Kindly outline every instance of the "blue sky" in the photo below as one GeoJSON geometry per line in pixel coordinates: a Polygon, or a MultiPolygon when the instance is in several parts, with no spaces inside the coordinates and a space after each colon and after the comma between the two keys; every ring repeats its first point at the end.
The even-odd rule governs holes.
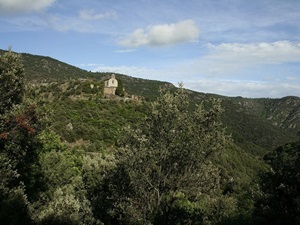
{"type": "Polygon", "coordinates": [[[294,0],[184,0],[41,0],[0,0],[0,49],[6,49],[11,45],[14,51],[49,56],[86,70],[108,72],[115,72],[137,77],[171,82],[176,85],[182,81],[185,87],[197,91],[232,96],[277,98],[289,95],[300,96],[300,0],[294,0]]]}

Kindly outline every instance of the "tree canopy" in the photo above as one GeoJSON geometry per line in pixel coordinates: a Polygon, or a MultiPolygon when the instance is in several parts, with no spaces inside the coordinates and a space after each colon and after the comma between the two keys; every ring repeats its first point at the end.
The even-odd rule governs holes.
{"type": "MultiPolygon", "coordinates": [[[[228,139],[218,117],[222,111],[218,100],[211,100],[209,110],[205,109],[204,104],[198,106],[194,111],[190,112],[188,96],[182,87],[176,93],[164,93],[153,103],[151,112],[145,120],[136,127],[127,129],[127,135],[120,143],[116,154],[117,160],[115,169],[107,180],[109,184],[113,209],[113,214],[120,216],[121,224],[160,224],[164,220],[163,224],[188,224],[189,219],[194,218],[193,224],[202,224],[207,216],[214,212],[204,212],[218,202],[222,202],[225,198],[230,203],[230,198],[223,197],[221,192],[219,170],[212,162],[212,157],[223,148],[228,139]],[[187,220],[183,215],[189,215],[187,220]],[[180,211],[180,215],[175,215],[180,211]]],[[[222,217],[215,212],[214,218],[216,221],[222,217]]],[[[227,209],[232,210],[230,205],[227,209]]]]}
{"type": "Polygon", "coordinates": [[[82,180],[81,173],[80,153],[76,154],[72,154],[65,145],[60,142],[60,137],[46,130],[37,109],[37,105],[29,101],[23,101],[23,97],[25,89],[23,81],[23,66],[18,56],[10,51],[0,56],[0,78],[1,84],[0,92],[1,96],[0,115],[0,219],[1,223],[9,225],[29,224],[39,225],[48,224],[93,224],[93,220],[90,203],[87,199],[82,180]]]}
{"type": "Polygon", "coordinates": [[[262,197],[260,201],[258,201],[258,214],[262,215],[265,223],[274,224],[300,224],[300,142],[296,142],[287,144],[278,148],[272,152],[265,156],[265,161],[271,166],[270,170],[262,175],[261,181],[262,197]]]}
{"type": "Polygon", "coordinates": [[[24,93],[24,71],[22,63],[19,55],[14,53],[11,50],[0,56],[0,84],[1,82],[0,89],[0,114],[4,113],[6,110],[10,110],[13,105],[21,103],[24,93]]]}

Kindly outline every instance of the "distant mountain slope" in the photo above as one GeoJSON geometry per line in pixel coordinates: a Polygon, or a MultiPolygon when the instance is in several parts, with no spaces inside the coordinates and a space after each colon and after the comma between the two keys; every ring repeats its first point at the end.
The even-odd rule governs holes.
{"type": "MultiPolygon", "coordinates": [[[[235,141],[238,145],[247,151],[255,155],[259,155],[261,156],[266,153],[266,151],[272,150],[283,144],[296,140],[298,138],[295,132],[293,131],[277,125],[272,120],[268,119],[270,115],[270,111],[268,105],[261,99],[245,99],[241,98],[237,99],[228,98],[224,98],[223,103],[225,110],[223,120],[224,123],[232,134],[235,141]]],[[[278,101],[273,98],[274,104],[278,101]]]]}
{"type": "Polygon", "coordinates": [[[300,101],[300,97],[289,96],[279,99],[268,99],[266,105],[265,103],[266,111],[266,119],[270,121],[275,125],[287,130],[290,131],[295,134],[300,135],[300,101]]]}
{"type": "Polygon", "coordinates": [[[189,91],[192,101],[198,103],[205,99],[213,97],[222,99],[222,105],[225,110],[224,111],[222,120],[229,133],[231,133],[235,142],[240,147],[246,151],[258,156],[264,155],[267,151],[272,150],[285,143],[291,142],[299,139],[300,123],[300,98],[296,97],[287,97],[279,99],[260,98],[256,99],[237,97],[229,97],[212,94],[207,94],[193,91],[189,91]]]}
{"type": "Polygon", "coordinates": [[[27,81],[28,80],[30,81],[41,82],[58,81],[68,79],[73,79],[84,78],[91,77],[92,73],[67,64],[54,59],[49,57],[38,56],[29,54],[22,54],[23,63],[25,68],[27,81]]]}
{"type": "MultiPolygon", "coordinates": [[[[36,83],[40,83],[61,82],[66,80],[75,79],[81,79],[90,78],[100,80],[106,77],[111,75],[111,73],[101,72],[95,72],[97,73],[90,72],[49,57],[42,56],[25,53],[21,53],[24,66],[25,70],[25,77],[27,81],[36,83]]],[[[135,95],[142,96],[152,99],[158,96],[158,90],[161,88],[175,88],[171,83],[159,81],[142,79],[124,75],[120,74],[116,74],[118,79],[122,80],[127,93],[131,95],[135,95]]],[[[3,53],[4,51],[0,49],[0,53],[3,53]]]]}
{"type": "Polygon", "coordinates": [[[298,136],[300,131],[300,97],[288,96],[283,98],[277,99],[266,98],[254,99],[243,98],[239,97],[235,98],[228,98],[231,103],[231,105],[238,109],[239,111],[248,115],[256,116],[262,120],[267,121],[276,127],[282,128],[286,131],[298,136]]]}
{"type": "MultiPolygon", "coordinates": [[[[21,53],[23,63],[25,70],[25,77],[27,81],[34,82],[46,82],[61,81],[67,79],[71,79],[86,78],[93,75],[93,73],[86,71],[76,67],[57,60],[50,57],[35,55],[25,53],[21,53]]],[[[2,54],[6,51],[0,49],[0,54],[2,54]]]]}

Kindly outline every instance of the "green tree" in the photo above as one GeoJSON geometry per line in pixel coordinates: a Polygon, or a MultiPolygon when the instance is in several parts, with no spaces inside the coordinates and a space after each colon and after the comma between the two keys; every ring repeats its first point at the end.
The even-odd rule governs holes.
{"type": "Polygon", "coordinates": [[[0,222],[7,225],[32,224],[46,225],[57,224],[71,224],[78,225],[93,224],[94,222],[89,200],[86,197],[86,193],[81,174],[82,160],[82,156],[81,151],[72,151],[68,148],[60,141],[60,137],[53,133],[45,130],[44,122],[36,105],[31,102],[37,102],[37,99],[23,99],[23,93],[24,85],[22,81],[22,66],[17,59],[18,57],[9,51],[1,60],[1,83],[1,98],[7,98],[7,102],[1,102],[0,125],[0,222]]]}
{"type": "Polygon", "coordinates": [[[2,114],[6,111],[11,109],[13,105],[21,103],[24,93],[24,71],[23,66],[21,62],[20,56],[16,54],[9,50],[9,51],[0,56],[0,84],[1,82],[0,89],[0,114],[2,114]]]}
{"type": "Polygon", "coordinates": [[[29,199],[35,198],[38,190],[43,189],[40,177],[39,162],[38,163],[39,154],[42,149],[41,145],[37,139],[37,136],[40,132],[42,128],[42,124],[38,117],[35,106],[20,105],[17,109],[0,116],[0,152],[4,154],[11,162],[14,168],[19,174],[17,180],[25,185],[25,191],[29,199]]]}
{"type": "Polygon", "coordinates": [[[126,94],[125,93],[123,82],[121,79],[118,79],[118,88],[117,86],[115,94],[122,97],[126,94]]]}
{"type": "Polygon", "coordinates": [[[20,183],[18,180],[19,175],[12,161],[8,159],[6,155],[0,152],[0,218],[1,224],[15,225],[24,224],[31,224],[32,221],[30,217],[29,206],[28,208],[29,203],[26,196],[24,184],[20,183]]]}
{"type": "Polygon", "coordinates": [[[266,155],[265,160],[270,166],[270,170],[262,175],[261,182],[262,198],[257,203],[257,211],[259,215],[263,217],[263,224],[300,224],[300,142],[295,143],[287,144],[266,155]]]}
{"type": "MultiPolygon", "coordinates": [[[[115,169],[107,179],[106,187],[111,201],[111,207],[107,212],[112,218],[120,220],[122,224],[160,224],[164,220],[163,224],[201,224],[208,222],[209,214],[214,216],[217,222],[222,216],[215,211],[204,211],[209,205],[211,209],[216,209],[221,195],[219,169],[211,162],[214,155],[225,146],[227,138],[219,120],[219,116],[222,111],[219,100],[211,100],[209,110],[205,109],[204,104],[198,106],[193,112],[189,111],[189,103],[188,96],[182,87],[175,93],[165,93],[153,103],[150,115],[136,128],[128,128],[126,137],[120,144],[116,155],[117,161],[115,169]],[[181,212],[183,216],[174,216],[174,212],[181,212]]],[[[233,208],[229,204],[227,208],[233,208]]]]}
{"type": "Polygon", "coordinates": [[[23,105],[24,86],[23,79],[23,67],[19,55],[9,51],[0,56],[0,80],[1,84],[0,89],[0,176],[0,221],[5,224],[29,224],[32,222],[29,209],[30,203],[29,199],[34,198],[35,194],[41,187],[39,182],[38,155],[39,146],[35,139],[40,129],[40,124],[34,106],[23,105]]]}
{"type": "Polygon", "coordinates": [[[38,224],[45,225],[53,224],[62,225],[66,224],[75,225],[83,225],[92,224],[95,222],[89,201],[86,196],[87,195],[82,178],[81,172],[82,170],[82,151],[76,149],[70,150],[61,142],[59,136],[52,132],[44,132],[39,135],[39,139],[43,144],[43,151],[40,158],[41,171],[44,175],[46,188],[44,192],[40,192],[39,200],[34,203],[33,210],[33,218],[38,224]]]}

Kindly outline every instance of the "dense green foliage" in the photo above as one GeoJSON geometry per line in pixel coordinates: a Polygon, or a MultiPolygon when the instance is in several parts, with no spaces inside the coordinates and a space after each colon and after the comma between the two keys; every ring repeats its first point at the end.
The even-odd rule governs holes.
{"type": "MultiPolygon", "coordinates": [[[[59,136],[45,130],[41,116],[36,108],[36,104],[31,101],[19,101],[6,107],[2,106],[0,117],[0,160],[1,164],[0,171],[0,219],[1,223],[10,225],[27,224],[90,224],[94,223],[90,204],[86,197],[86,194],[82,180],[81,172],[82,162],[80,163],[81,152],[72,153],[60,141],[59,136]]],[[[14,87],[24,86],[23,82],[10,82],[11,79],[17,80],[19,79],[14,72],[16,67],[22,71],[22,65],[14,60],[17,56],[9,54],[1,55],[1,61],[6,62],[5,71],[7,75],[6,83],[1,91],[16,90],[11,92],[11,96],[20,95],[24,94],[14,87]]],[[[20,77],[21,79],[23,74],[19,73],[20,77]]]]}
{"type": "Polygon", "coordinates": [[[274,151],[265,156],[266,162],[271,166],[270,170],[261,176],[261,184],[262,196],[260,200],[257,204],[258,211],[257,213],[263,217],[263,223],[274,224],[300,224],[300,142],[287,144],[278,148],[274,151]]]}
{"type": "Polygon", "coordinates": [[[51,128],[57,132],[65,140],[71,143],[81,140],[86,142],[87,151],[99,151],[106,147],[113,146],[117,140],[124,132],[122,128],[130,124],[134,124],[144,117],[147,109],[147,106],[142,103],[129,102],[104,100],[102,101],[93,101],[79,100],[77,101],[69,100],[63,101],[54,101],[50,106],[57,109],[51,118],[53,121],[51,128]]]}
{"type": "Polygon", "coordinates": [[[9,110],[16,104],[20,103],[22,100],[24,92],[24,85],[23,81],[24,77],[23,72],[24,72],[23,67],[20,61],[20,56],[13,53],[10,51],[4,54],[1,58],[0,63],[0,94],[1,92],[0,99],[0,112],[1,114],[5,112],[5,110],[9,110]]]}
{"type": "MultiPolygon", "coordinates": [[[[188,99],[182,88],[174,94],[168,93],[161,96],[157,101],[153,103],[151,113],[137,128],[128,129],[126,135],[119,145],[116,155],[116,167],[104,185],[109,185],[109,196],[111,208],[107,207],[106,210],[112,219],[119,220],[120,224],[161,224],[163,220],[165,224],[186,224],[193,218],[197,220],[192,224],[207,224],[213,221],[218,222],[229,213],[234,210],[234,200],[222,193],[218,168],[213,164],[211,160],[217,152],[223,150],[226,142],[226,136],[219,123],[220,105],[216,102],[212,103],[213,107],[208,112],[200,105],[193,113],[189,112],[188,99]],[[227,203],[227,208],[222,208],[222,215],[216,210],[206,211],[207,207],[218,208],[217,204],[223,204],[227,203]],[[209,217],[214,214],[214,219],[209,217]]],[[[110,224],[109,220],[105,223],[110,224]]]]}
{"type": "Polygon", "coordinates": [[[267,153],[267,151],[271,150],[285,143],[293,141],[297,139],[295,134],[272,124],[269,120],[267,120],[262,116],[256,116],[266,113],[267,109],[260,109],[264,106],[259,104],[259,100],[252,100],[253,104],[243,106],[240,104],[244,104],[238,101],[225,99],[223,103],[225,110],[223,117],[224,124],[226,124],[236,143],[242,148],[250,153],[258,156],[262,156],[267,153]],[[254,104],[259,105],[255,107],[254,104]],[[255,108],[257,112],[254,112],[255,108]]]}
{"type": "Polygon", "coordinates": [[[33,106],[21,105],[24,93],[23,72],[23,68],[18,56],[9,52],[0,56],[1,68],[0,72],[1,76],[1,83],[0,96],[8,99],[1,99],[1,103],[0,116],[0,159],[1,163],[0,192],[0,221],[6,224],[20,224],[23,222],[30,224],[31,220],[29,214],[28,199],[35,199],[36,195],[36,191],[43,187],[39,182],[40,175],[39,170],[38,160],[39,146],[35,138],[39,131],[40,125],[33,106]]]}
{"type": "Polygon", "coordinates": [[[118,79],[118,87],[116,89],[116,93],[115,94],[121,97],[124,97],[126,93],[125,90],[123,83],[124,82],[120,79],[118,79]]]}

